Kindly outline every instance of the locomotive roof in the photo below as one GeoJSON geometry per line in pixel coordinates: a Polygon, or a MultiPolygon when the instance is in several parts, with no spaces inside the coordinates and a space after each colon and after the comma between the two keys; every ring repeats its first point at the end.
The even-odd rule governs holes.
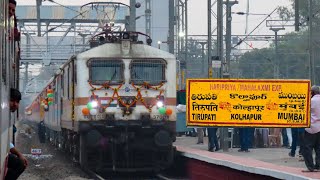
{"type": "Polygon", "coordinates": [[[176,59],[174,55],[165,51],[159,49],[148,45],[142,44],[136,44],[132,43],[131,46],[131,51],[127,54],[122,53],[121,47],[122,47],[121,43],[107,43],[102,45],[101,45],[88,50],[77,55],[77,58],[81,59],[84,58],[86,59],[94,57],[109,57],[128,58],[132,58],[130,57],[139,58],[147,58],[145,57],[153,58],[157,58],[170,59],[174,60],[176,59]]]}

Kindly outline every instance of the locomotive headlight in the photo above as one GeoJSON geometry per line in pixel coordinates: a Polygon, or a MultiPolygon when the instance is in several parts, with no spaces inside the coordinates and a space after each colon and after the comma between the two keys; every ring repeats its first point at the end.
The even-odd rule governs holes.
{"type": "Polygon", "coordinates": [[[93,109],[94,108],[98,107],[98,102],[96,101],[91,101],[91,105],[93,109]]]}
{"type": "Polygon", "coordinates": [[[165,100],[164,96],[160,95],[157,97],[158,102],[157,100],[157,107],[159,108],[164,107],[164,100],[165,100]]]}
{"type": "Polygon", "coordinates": [[[158,109],[159,108],[164,106],[164,105],[162,101],[158,101],[157,104],[158,109]]]}

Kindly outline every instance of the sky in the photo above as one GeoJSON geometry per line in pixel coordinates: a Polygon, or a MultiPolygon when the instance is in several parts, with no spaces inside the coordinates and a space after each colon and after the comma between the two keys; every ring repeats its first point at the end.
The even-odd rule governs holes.
{"type": "MultiPolygon", "coordinates": [[[[288,0],[249,0],[249,13],[256,14],[264,14],[262,15],[248,15],[248,34],[253,30],[252,35],[274,35],[274,32],[269,29],[271,27],[266,27],[266,22],[262,21],[274,10],[279,6],[283,6],[291,8],[291,2],[288,0]],[[255,31],[254,29],[262,22],[263,22],[255,31]]],[[[189,34],[207,34],[207,0],[189,0],[188,3],[189,16],[187,17],[190,19],[189,24],[193,24],[188,26],[189,34]]],[[[242,15],[232,14],[232,35],[245,35],[246,21],[246,15],[242,15]]],[[[248,44],[252,45],[252,47],[260,49],[266,47],[270,45],[271,41],[247,41],[247,44],[244,43],[243,42],[240,48],[243,49],[249,49],[248,44]]],[[[247,0],[238,0],[238,4],[232,5],[232,12],[246,12],[247,6],[247,0]]],[[[294,27],[286,27],[286,30],[278,32],[278,35],[281,35],[291,31],[294,31],[294,27]]],[[[275,11],[267,20],[279,20],[279,16],[275,11]]],[[[212,16],[212,29],[214,29],[216,25],[216,19],[212,16]]],[[[212,8],[215,13],[217,13],[216,6],[212,8]]],[[[216,0],[211,0],[213,4],[216,0]]],[[[224,19],[225,22],[225,16],[224,19]]]]}
{"type": "MultiPolygon", "coordinates": [[[[199,24],[196,26],[189,27],[189,32],[194,34],[198,33],[203,34],[207,34],[207,0],[188,0],[189,5],[188,9],[190,13],[188,17],[190,18],[190,24],[199,24]]],[[[291,4],[289,0],[249,0],[249,13],[260,14],[269,14],[278,6],[284,6],[291,7],[291,4]]],[[[240,15],[232,14],[232,34],[244,34],[245,31],[246,17],[245,15],[240,15]]],[[[249,15],[248,28],[249,32],[257,26],[267,15],[249,15]]],[[[246,12],[247,0],[239,0],[238,3],[232,6],[232,12],[246,12]]],[[[272,19],[279,19],[278,15],[275,13],[271,15],[272,19]]],[[[261,26],[262,31],[267,28],[265,22],[261,26]]],[[[213,9],[215,13],[217,9],[213,9]]],[[[211,1],[214,2],[214,0],[211,1]]]]}
{"type": "MultiPolygon", "coordinates": [[[[188,29],[189,35],[207,35],[207,0],[188,0],[188,21],[189,27],[188,29]]],[[[239,0],[237,4],[232,7],[232,12],[246,12],[247,2],[248,1],[250,2],[249,13],[260,14],[270,14],[273,10],[279,6],[284,6],[291,7],[291,0],[239,0]]],[[[232,34],[237,35],[244,35],[245,31],[246,23],[246,16],[242,15],[232,14],[232,34]]],[[[250,32],[260,23],[268,16],[266,15],[249,15],[248,28],[248,32],[250,32]]],[[[252,32],[252,35],[274,35],[274,32],[269,29],[269,27],[266,27],[266,22],[263,22],[257,29],[252,32]]],[[[64,5],[82,5],[86,3],[91,2],[90,0],[54,0],[57,2],[64,5]]],[[[34,5],[36,1],[34,0],[17,0],[18,5],[34,5]]],[[[257,49],[264,46],[269,42],[254,42],[257,49]]],[[[286,31],[279,31],[278,34],[280,35],[294,30],[294,27],[290,28],[286,27],[286,31]]],[[[279,19],[279,18],[276,12],[271,15],[269,19],[275,20],[279,19]]],[[[122,2],[128,4],[130,0],[110,0],[113,1],[122,2]]],[[[215,26],[216,20],[212,16],[212,28],[216,27],[215,26]]],[[[137,2],[144,3],[145,0],[137,0],[137,2]]],[[[216,13],[216,6],[212,8],[216,13]]],[[[50,2],[45,2],[42,4],[50,4],[50,2]]],[[[213,4],[216,0],[212,0],[213,4]]],[[[91,0],[94,1],[101,1],[99,0],[91,0]]]]}

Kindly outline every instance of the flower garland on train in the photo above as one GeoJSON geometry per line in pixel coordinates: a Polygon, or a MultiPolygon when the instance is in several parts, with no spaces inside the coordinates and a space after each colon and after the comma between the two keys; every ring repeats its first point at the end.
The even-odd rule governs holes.
{"type": "Polygon", "coordinates": [[[45,109],[43,110],[47,111],[49,110],[49,106],[52,105],[53,105],[53,101],[54,95],[53,89],[50,88],[46,90],[46,94],[45,98],[41,101],[41,106],[45,109]]]}
{"type": "MultiPolygon", "coordinates": [[[[92,102],[89,102],[86,107],[82,109],[83,116],[84,115],[95,115],[97,114],[97,110],[92,107],[95,107],[100,106],[103,110],[109,107],[112,102],[117,98],[118,102],[123,106],[126,108],[125,114],[130,114],[129,109],[136,103],[137,103],[139,99],[141,103],[151,112],[153,108],[160,99],[161,95],[165,92],[161,88],[164,84],[162,81],[159,85],[153,86],[146,82],[142,83],[144,84],[140,86],[135,85],[132,81],[131,86],[134,87],[137,92],[137,94],[131,103],[128,103],[124,101],[118,93],[119,89],[121,88],[123,84],[120,84],[118,87],[114,88],[110,86],[108,82],[104,83],[101,87],[97,88],[89,80],[89,84],[91,88],[92,97],[97,97],[94,92],[97,90],[108,89],[109,89],[113,90],[113,94],[110,99],[108,103],[105,105],[101,105],[103,104],[99,103],[98,99],[93,99],[95,104],[92,104],[92,102]],[[156,102],[155,102],[150,105],[147,104],[141,93],[141,91],[146,89],[159,90],[159,95],[156,96],[156,102]]],[[[166,109],[165,107],[161,107],[158,109],[160,114],[165,114],[169,115],[173,114],[171,109],[166,109]]]]}

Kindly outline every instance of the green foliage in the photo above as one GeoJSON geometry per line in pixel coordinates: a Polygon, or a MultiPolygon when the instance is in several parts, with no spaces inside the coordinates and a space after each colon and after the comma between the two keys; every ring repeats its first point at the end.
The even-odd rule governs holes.
{"type": "Polygon", "coordinates": [[[274,66],[278,59],[279,61],[279,73],[280,78],[287,79],[303,79],[308,78],[308,48],[307,32],[301,32],[297,33],[291,33],[287,34],[283,39],[279,39],[278,46],[278,58],[276,58],[275,53],[275,47],[273,43],[269,48],[257,49],[245,53],[239,60],[239,66],[238,66],[242,73],[242,78],[274,78],[274,66]]]}
{"type": "MultiPolygon", "coordinates": [[[[299,2],[299,9],[300,23],[304,26],[306,26],[308,21],[309,13],[309,4],[310,0],[298,0],[299,2]]],[[[279,7],[278,11],[277,11],[281,19],[285,20],[294,19],[295,14],[294,13],[295,4],[295,0],[290,0],[292,4],[291,3],[291,8],[289,7],[284,7],[286,6],[279,7]]],[[[319,24],[320,22],[320,18],[316,18],[320,16],[320,1],[318,0],[312,0],[312,13],[315,18],[314,19],[315,23],[319,24]]]]}
{"type": "MultiPolygon", "coordinates": [[[[308,51],[308,33],[307,28],[301,28],[301,32],[295,32],[287,34],[282,38],[278,38],[278,55],[276,58],[275,51],[275,45],[273,42],[268,48],[260,49],[255,49],[251,51],[246,53],[239,59],[238,68],[240,69],[242,78],[274,78],[274,66],[278,60],[279,62],[279,77],[286,79],[307,79],[309,70],[308,51]]],[[[299,0],[299,4],[300,22],[302,22],[302,25],[306,25],[309,13],[309,6],[308,1],[303,0],[299,0]]],[[[292,8],[288,7],[280,7],[277,12],[282,20],[289,20],[294,18],[294,6],[295,8],[294,0],[291,0],[292,4],[292,8]]],[[[314,17],[320,16],[320,8],[317,9],[315,8],[320,7],[320,1],[313,0],[313,11],[314,17]]],[[[315,24],[320,22],[320,18],[314,18],[315,24]]]]}
{"type": "Polygon", "coordinates": [[[283,7],[279,7],[277,10],[278,15],[279,14],[281,20],[290,20],[293,16],[294,18],[294,12],[290,9],[286,7],[282,6],[283,7]]]}
{"type": "Polygon", "coordinates": [[[248,52],[245,53],[239,60],[239,64],[238,68],[242,70],[241,77],[244,78],[272,78],[273,74],[273,68],[270,57],[266,56],[267,53],[268,55],[272,54],[271,49],[271,48],[266,48],[262,49],[258,49],[248,52]]]}

